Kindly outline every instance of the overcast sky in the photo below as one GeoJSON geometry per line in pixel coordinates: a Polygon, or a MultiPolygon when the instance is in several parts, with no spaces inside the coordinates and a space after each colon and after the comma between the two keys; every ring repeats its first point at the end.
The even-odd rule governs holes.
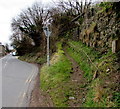
{"type": "Polygon", "coordinates": [[[52,1],[53,0],[0,0],[0,42],[2,42],[2,44],[9,43],[10,43],[9,39],[12,32],[11,33],[11,28],[10,26],[12,18],[18,15],[21,11],[22,10],[28,7],[29,6],[31,6],[34,2],[38,1],[43,3],[46,4],[52,1]]]}
{"type": "MultiPolygon", "coordinates": [[[[18,15],[21,11],[22,10],[30,6],[34,3],[38,1],[44,3],[42,4],[46,4],[50,3],[51,5],[52,0],[5,0],[0,0],[0,42],[4,43],[2,44],[9,43],[10,43],[9,39],[11,34],[12,34],[11,28],[10,26],[12,18],[18,15]]],[[[54,1],[59,1],[57,0],[53,0],[54,1]]],[[[49,4],[48,6],[50,6],[49,4]]]]}

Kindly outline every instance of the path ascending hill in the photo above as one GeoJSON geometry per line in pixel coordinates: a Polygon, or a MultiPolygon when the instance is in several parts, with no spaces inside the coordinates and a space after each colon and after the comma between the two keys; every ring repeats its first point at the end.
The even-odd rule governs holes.
{"type": "Polygon", "coordinates": [[[72,68],[73,72],[71,72],[72,74],[70,80],[71,78],[71,84],[74,86],[72,87],[75,93],[74,96],[75,100],[73,101],[69,101],[70,106],[73,107],[78,107],[82,106],[82,104],[85,100],[86,89],[82,87],[82,86],[86,85],[86,81],[84,77],[83,78],[83,73],[84,73],[81,69],[80,71],[80,67],[76,61],[67,53],[66,49],[64,49],[65,54],[68,59],[69,59],[72,64],[72,68]]]}

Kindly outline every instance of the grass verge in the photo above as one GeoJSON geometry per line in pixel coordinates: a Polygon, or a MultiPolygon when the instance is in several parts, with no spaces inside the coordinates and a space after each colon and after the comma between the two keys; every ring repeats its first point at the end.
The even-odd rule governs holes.
{"type": "Polygon", "coordinates": [[[61,107],[65,107],[68,106],[67,102],[68,98],[67,95],[71,94],[69,87],[66,86],[66,83],[68,83],[71,73],[70,75],[71,69],[71,64],[64,54],[64,51],[62,49],[62,45],[63,44],[59,43],[57,45],[58,50],[57,51],[53,56],[50,63],[52,64],[50,66],[44,65],[43,66],[41,69],[40,73],[41,73],[40,79],[41,81],[41,87],[44,91],[48,92],[51,97],[51,98],[53,101],[55,106],[61,107]]]}

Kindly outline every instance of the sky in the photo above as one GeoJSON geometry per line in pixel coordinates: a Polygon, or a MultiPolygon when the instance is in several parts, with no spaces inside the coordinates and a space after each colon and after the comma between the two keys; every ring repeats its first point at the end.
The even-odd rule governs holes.
{"type": "MultiPolygon", "coordinates": [[[[12,33],[11,28],[11,24],[12,18],[13,18],[18,15],[21,11],[30,6],[32,6],[32,4],[38,1],[39,2],[43,2],[41,3],[47,5],[49,3],[51,4],[52,1],[59,1],[57,0],[0,0],[0,42],[2,42],[2,44],[9,43],[10,43],[10,40],[9,40],[12,33]]],[[[48,6],[50,6],[49,4],[48,6]]]]}
{"type": "Polygon", "coordinates": [[[30,6],[32,6],[32,4],[38,1],[44,3],[42,4],[47,4],[53,0],[0,0],[0,42],[1,42],[3,43],[1,44],[10,43],[10,35],[12,34],[11,27],[10,28],[12,18],[13,18],[18,15],[21,11],[30,6]]]}

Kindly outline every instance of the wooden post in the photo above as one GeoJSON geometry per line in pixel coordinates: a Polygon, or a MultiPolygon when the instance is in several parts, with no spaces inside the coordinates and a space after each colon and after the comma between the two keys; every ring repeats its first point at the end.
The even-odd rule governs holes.
{"type": "Polygon", "coordinates": [[[120,39],[112,41],[112,52],[115,53],[119,51],[120,51],[120,39]]]}

